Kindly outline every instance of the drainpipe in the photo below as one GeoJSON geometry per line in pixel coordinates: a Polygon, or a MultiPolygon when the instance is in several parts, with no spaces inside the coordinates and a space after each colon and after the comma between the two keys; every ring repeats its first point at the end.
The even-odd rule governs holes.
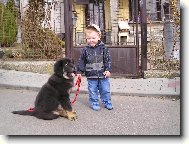
{"type": "Polygon", "coordinates": [[[118,4],[119,0],[110,0],[110,9],[111,23],[112,28],[111,31],[111,39],[112,45],[116,45],[118,41],[118,37],[117,39],[118,33],[118,4]]]}
{"type": "Polygon", "coordinates": [[[64,0],[64,14],[65,30],[65,53],[66,57],[68,57],[72,58],[73,56],[73,29],[72,14],[72,0],[64,0]]]}
{"type": "Polygon", "coordinates": [[[141,14],[140,12],[141,16],[141,68],[142,76],[144,79],[144,71],[148,70],[147,69],[147,24],[146,9],[146,0],[140,0],[140,8],[141,14]]]}

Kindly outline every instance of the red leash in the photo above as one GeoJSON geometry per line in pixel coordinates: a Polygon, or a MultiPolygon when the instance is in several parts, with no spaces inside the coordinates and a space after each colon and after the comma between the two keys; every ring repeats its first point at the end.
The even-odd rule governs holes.
{"type": "Polygon", "coordinates": [[[78,86],[76,92],[75,96],[72,102],[71,101],[72,105],[73,105],[75,101],[76,101],[80,90],[81,78],[79,75],[78,78],[74,86],[74,87],[77,86],[78,86]]]}

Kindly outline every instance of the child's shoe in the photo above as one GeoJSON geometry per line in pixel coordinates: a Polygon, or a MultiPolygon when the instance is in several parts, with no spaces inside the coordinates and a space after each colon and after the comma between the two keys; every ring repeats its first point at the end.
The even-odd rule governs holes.
{"type": "Polygon", "coordinates": [[[100,107],[98,102],[95,102],[91,103],[91,108],[96,111],[97,111],[101,108],[100,107]]]}
{"type": "Polygon", "coordinates": [[[112,110],[113,108],[113,107],[110,101],[104,101],[103,103],[105,108],[109,109],[107,110],[112,110]]]}

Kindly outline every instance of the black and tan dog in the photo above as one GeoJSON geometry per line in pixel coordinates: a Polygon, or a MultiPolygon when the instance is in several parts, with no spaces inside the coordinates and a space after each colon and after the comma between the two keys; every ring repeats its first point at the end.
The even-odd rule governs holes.
{"type": "Polygon", "coordinates": [[[73,62],[74,61],[69,58],[65,58],[58,60],[54,65],[54,73],[42,87],[37,96],[35,101],[35,105],[34,109],[30,110],[13,111],[12,113],[14,114],[27,115],[34,116],[40,119],[49,120],[55,119],[61,116],[68,118],[70,120],[75,120],[77,119],[76,114],[76,112],[72,110],[72,108],[70,100],[70,91],[74,84],[75,70],[76,70],[73,62]]]}

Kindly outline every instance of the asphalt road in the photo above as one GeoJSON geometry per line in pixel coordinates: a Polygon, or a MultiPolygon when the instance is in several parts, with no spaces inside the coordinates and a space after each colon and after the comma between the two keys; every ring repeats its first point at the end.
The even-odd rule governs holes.
{"type": "Polygon", "coordinates": [[[162,98],[146,97],[130,96],[126,96],[112,95],[112,101],[114,109],[110,111],[102,107],[99,111],[93,111],[88,105],[88,96],[84,94],[80,94],[78,100],[74,103],[73,107],[77,112],[78,120],[74,122],[61,117],[55,120],[49,121],[41,120],[31,116],[25,116],[15,115],[10,112],[16,110],[28,109],[33,106],[34,101],[38,91],[26,90],[18,90],[12,89],[0,88],[0,134],[3,135],[180,135],[180,100],[166,99],[162,98]]]}

